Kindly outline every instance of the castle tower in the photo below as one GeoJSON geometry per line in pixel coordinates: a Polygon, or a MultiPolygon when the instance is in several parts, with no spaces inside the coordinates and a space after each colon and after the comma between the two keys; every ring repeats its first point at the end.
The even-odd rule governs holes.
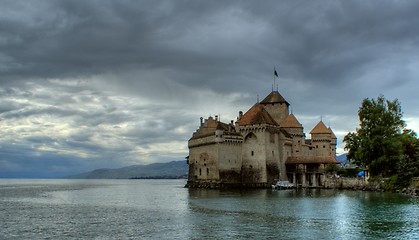
{"type": "Polygon", "coordinates": [[[262,104],[256,103],[253,107],[248,110],[236,123],[244,139],[242,146],[242,183],[253,187],[260,186],[267,186],[268,183],[272,183],[274,178],[278,178],[279,174],[279,156],[278,139],[279,125],[268,112],[262,104]]]}
{"type": "Polygon", "coordinates": [[[272,91],[265,99],[260,102],[265,108],[267,111],[273,118],[277,123],[280,123],[285,120],[285,119],[289,114],[289,105],[290,105],[281,95],[278,91],[272,91]]]}
{"type": "Polygon", "coordinates": [[[332,142],[331,136],[332,138],[330,130],[325,126],[325,125],[321,120],[310,132],[311,136],[312,144],[314,147],[315,152],[315,156],[331,156],[331,140],[332,142]]]}
{"type": "Polygon", "coordinates": [[[303,131],[303,127],[298,121],[294,115],[295,114],[290,114],[285,118],[283,122],[281,122],[280,127],[285,130],[291,135],[292,139],[292,155],[295,156],[299,156],[303,154],[302,146],[304,142],[304,139],[305,135],[303,131]]]}
{"type": "Polygon", "coordinates": [[[334,133],[330,127],[328,128],[331,134],[331,152],[332,156],[336,156],[337,139],[336,135],[334,133]]]}

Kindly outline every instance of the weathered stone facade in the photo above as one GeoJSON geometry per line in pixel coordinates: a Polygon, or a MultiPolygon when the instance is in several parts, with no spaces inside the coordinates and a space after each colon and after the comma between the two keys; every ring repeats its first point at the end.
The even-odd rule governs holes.
{"type": "Polygon", "coordinates": [[[305,139],[305,134],[302,126],[293,114],[289,114],[289,103],[282,97],[278,91],[272,91],[264,100],[254,105],[244,114],[240,111],[236,123],[232,120],[229,124],[219,121],[218,117],[205,119],[201,118],[200,126],[193,134],[188,142],[189,152],[188,160],[189,170],[188,187],[214,188],[233,187],[244,187],[248,188],[267,187],[279,180],[288,180],[296,186],[309,187],[318,187],[324,184],[324,172],[326,164],[336,164],[336,137],[331,129],[326,127],[321,120],[310,133],[312,139],[305,139]]]}

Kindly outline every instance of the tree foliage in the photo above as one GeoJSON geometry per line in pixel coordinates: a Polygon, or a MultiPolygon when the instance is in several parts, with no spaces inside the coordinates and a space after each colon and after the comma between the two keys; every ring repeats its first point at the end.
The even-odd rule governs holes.
{"type": "Polygon", "coordinates": [[[419,176],[419,140],[416,134],[413,130],[405,129],[403,132],[401,141],[402,141],[404,155],[402,159],[398,164],[397,168],[399,177],[403,175],[408,178],[415,177],[419,176]]]}
{"type": "Polygon", "coordinates": [[[401,105],[397,99],[391,101],[387,100],[381,95],[376,99],[364,99],[358,113],[359,116],[360,126],[355,132],[351,132],[346,135],[343,140],[346,144],[345,149],[349,150],[348,157],[353,162],[369,169],[372,176],[380,174],[387,176],[397,174],[398,169],[400,169],[400,162],[405,161],[406,158],[411,160],[417,158],[417,141],[416,134],[410,130],[403,131],[405,123],[402,119],[403,114],[401,110],[401,105]]]}

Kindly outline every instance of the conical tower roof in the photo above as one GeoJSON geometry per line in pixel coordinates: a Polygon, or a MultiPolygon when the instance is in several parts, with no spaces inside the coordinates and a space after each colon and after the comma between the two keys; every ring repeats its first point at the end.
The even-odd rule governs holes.
{"type": "Polygon", "coordinates": [[[290,105],[283,97],[278,91],[272,91],[266,98],[261,101],[261,104],[265,104],[282,103],[286,103],[288,107],[290,105]]]}
{"type": "Polygon", "coordinates": [[[278,125],[278,124],[266,110],[262,104],[256,103],[253,107],[248,110],[237,122],[240,125],[265,124],[276,125],[278,125]]]}
{"type": "Polygon", "coordinates": [[[333,139],[337,139],[337,138],[332,129],[330,127],[328,128],[331,134],[331,138],[333,139]]]}
{"type": "Polygon", "coordinates": [[[298,121],[294,115],[295,114],[290,114],[281,122],[280,127],[285,128],[303,128],[303,127],[298,121]]]}
{"type": "Polygon", "coordinates": [[[310,134],[330,134],[330,130],[328,129],[322,121],[321,121],[311,130],[310,134]]]}

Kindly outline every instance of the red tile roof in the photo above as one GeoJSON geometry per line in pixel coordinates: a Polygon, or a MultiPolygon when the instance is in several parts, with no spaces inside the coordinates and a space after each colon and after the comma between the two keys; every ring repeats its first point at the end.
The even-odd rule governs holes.
{"type": "Polygon", "coordinates": [[[311,130],[310,134],[330,134],[330,130],[328,129],[322,121],[321,121],[311,130]]]}
{"type": "Polygon", "coordinates": [[[280,127],[285,128],[303,128],[303,126],[301,125],[293,114],[290,114],[281,122],[280,127]]]}
{"type": "Polygon", "coordinates": [[[215,131],[215,129],[220,130],[228,130],[228,124],[221,122],[217,120],[215,120],[211,118],[206,121],[208,121],[207,124],[207,128],[213,128],[215,131]]]}
{"type": "Polygon", "coordinates": [[[266,110],[262,104],[256,103],[253,107],[248,110],[237,122],[240,125],[265,124],[276,125],[278,125],[278,124],[266,110]]]}
{"type": "Polygon", "coordinates": [[[231,135],[240,135],[240,133],[230,132],[229,131],[229,124],[224,123],[217,120],[215,120],[211,117],[209,118],[208,118],[204,124],[200,126],[198,130],[194,133],[191,139],[194,139],[209,136],[213,135],[216,131],[217,130],[222,130],[226,132],[231,135]]]}
{"type": "Polygon", "coordinates": [[[330,127],[328,128],[331,134],[331,138],[333,139],[337,139],[336,135],[334,133],[330,127]]]}

